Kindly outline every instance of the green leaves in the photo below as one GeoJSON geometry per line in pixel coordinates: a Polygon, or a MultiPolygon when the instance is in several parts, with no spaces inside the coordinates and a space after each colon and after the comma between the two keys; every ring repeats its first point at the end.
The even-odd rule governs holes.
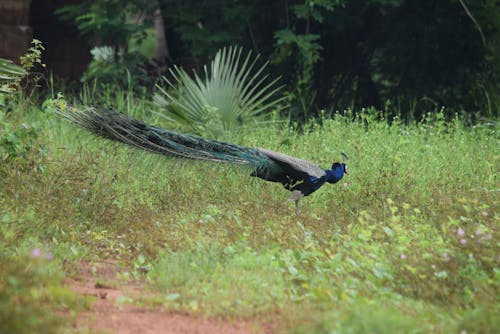
{"type": "Polygon", "coordinates": [[[133,10],[137,10],[133,2],[121,0],[113,0],[109,1],[86,1],[76,5],[69,5],[57,10],[56,13],[62,18],[69,21],[73,21],[83,35],[91,41],[103,45],[122,45],[126,44],[130,35],[143,29],[143,26],[131,23],[127,19],[127,12],[133,10]]]}
{"type": "Polygon", "coordinates": [[[302,19],[307,19],[311,18],[320,23],[322,23],[324,19],[324,15],[322,10],[329,11],[333,11],[336,6],[343,5],[344,0],[307,0],[301,4],[293,5],[292,9],[296,17],[302,19]]]}
{"type": "MultiPolygon", "coordinates": [[[[299,51],[301,56],[306,63],[315,64],[319,59],[319,53],[322,48],[318,41],[320,36],[316,34],[296,34],[287,28],[282,30],[278,31],[274,34],[278,48],[288,47],[289,48],[295,46],[299,51]]],[[[291,51],[287,52],[280,52],[287,57],[292,55],[291,51]]]]}
{"type": "Polygon", "coordinates": [[[24,123],[19,127],[14,126],[5,121],[0,116],[0,160],[2,163],[10,161],[17,158],[23,158],[29,160],[29,153],[38,152],[40,148],[37,144],[37,140],[39,135],[39,129],[36,127],[30,126],[24,123]]]}
{"type": "Polygon", "coordinates": [[[215,137],[220,136],[223,132],[233,130],[244,124],[254,121],[267,112],[281,108],[280,104],[284,98],[275,98],[282,86],[277,86],[278,79],[268,81],[268,75],[264,72],[267,64],[257,67],[258,57],[252,59],[250,51],[246,56],[242,58],[242,48],[230,47],[218,51],[209,68],[205,66],[203,78],[195,70],[192,77],[179,67],[175,67],[170,71],[175,82],[165,78],[167,85],[171,87],[170,91],[160,86],[154,98],[155,103],[166,111],[166,116],[181,124],[187,125],[194,133],[205,134],[215,137]]]}
{"type": "Polygon", "coordinates": [[[31,70],[36,64],[40,64],[42,67],[46,67],[42,62],[42,53],[45,49],[41,41],[37,39],[32,39],[31,46],[24,55],[20,57],[20,62],[22,67],[26,70],[31,70]]]}
{"type": "Polygon", "coordinates": [[[36,64],[40,64],[43,67],[45,67],[41,60],[42,51],[45,50],[40,40],[33,39],[31,43],[32,46],[28,49],[26,53],[20,57],[20,67],[9,60],[0,58],[0,107],[4,107],[4,94],[8,94],[16,91],[19,87],[19,82],[26,77],[28,78],[27,83],[36,83],[42,76],[42,74],[34,74],[31,70],[36,64]]]}

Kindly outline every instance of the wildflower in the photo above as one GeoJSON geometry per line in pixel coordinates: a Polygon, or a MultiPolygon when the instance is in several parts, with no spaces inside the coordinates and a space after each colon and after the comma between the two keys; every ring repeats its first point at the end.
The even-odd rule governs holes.
{"type": "Polygon", "coordinates": [[[348,184],[349,183],[345,182],[343,184],[344,189],[347,189],[348,188],[348,184]]]}
{"type": "Polygon", "coordinates": [[[199,224],[203,224],[204,223],[203,219],[199,219],[198,223],[199,221],[199,224]]]}
{"type": "Polygon", "coordinates": [[[50,261],[51,260],[53,259],[53,254],[50,252],[48,252],[45,257],[46,259],[50,261]]]}
{"type": "Polygon", "coordinates": [[[489,240],[493,239],[492,238],[492,235],[489,233],[488,233],[485,238],[489,240]]]}
{"type": "Polygon", "coordinates": [[[489,215],[487,211],[485,209],[483,212],[482,210],[482,214],[485,218],[486,217],[489,215]]]}
{"type": "Polygon", "coordinates": [[[460,241],[461,244],[464,245],[468,242],[467,241],[465,238],[462,238],[460,241]]]}
{"type": "Polygon", "coordinates": [[[450,259],[449,255],[445,252],[444,254],[443,252],[443,257],[445,261],[449,261],[450,259]]]}
{"type": "Polygon", "coordinates": [[[400,258],[404,260],[405,258],[406,260],[406,255],[405,254],[401,254],[400,257],[400,258]]]}
{"type": "Polygon", "coordinates": [[[477,229],[476,234],[478,236],[482,235],[483,233],[481,229],[477,229]]]}
{"type": "Polygon", "coordinates": [[[459,236],[463,236],[465,233],[463,229],[459,228],[457,230],[457,235],[459,236]]]}
{"type": "Polygon", "coordinates": [[[32,250],[31,255],[34,257],[39,257],[41,254],[41,250],[37,248],[36,248],[32,250]]]}

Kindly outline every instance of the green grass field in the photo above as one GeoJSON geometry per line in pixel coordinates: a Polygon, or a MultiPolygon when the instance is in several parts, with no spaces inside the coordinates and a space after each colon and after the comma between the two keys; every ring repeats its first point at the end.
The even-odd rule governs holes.
{"type": "MultiPolygon", "coordinates": [[[[298,216],[292,203],[285,201],[290,194],[279,185],[248,177],[250,171],[227,165],[171,160],[92,137],[47,113],[22,105],[3,120],[19,132],[35,126],[40,132],[33,147],[42,144],[43,156],[34,148],[25,157],[2,161],[0,168],[0,322],[11,332],[28,333],[43,326],[48,334],[61,328],[71,332],[67,319],[55,316],[53,310],[70,310],[73,316],[89,305],[89,299],[78,296],[61,284],[63,277],[76,275],[74,268],[82,260],[117,259],[131,278],[142,280],[154,295],[134,302],[212,317],[239,317],[278,322],[282,332],[311,333],[492,333],[500,328],[499,209],[499,136],[496,122],[467,126],[458,120],[447,122],[437,115],[417,125],[380,120],[371,113],[356,118],[339,116],[309,124],[299,131],[282,125],[267,125],[227,135],[224,140],[252,147],[265,147],[316,162],[326,168],[345,151],[350,155],[348,176],[338,184],[325,186],[302,202],[302,212],[298,216]]],[[[155,122],[143,110],[147,106],[138,102],[127,107],[148,122],[155,122]]]]}

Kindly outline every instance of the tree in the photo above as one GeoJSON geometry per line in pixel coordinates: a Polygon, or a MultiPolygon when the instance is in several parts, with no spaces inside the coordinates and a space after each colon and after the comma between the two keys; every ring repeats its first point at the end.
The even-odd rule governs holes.
{"type": "Polygon", "coordinates": [[[292,105],[292,115],[301,120],[320,108],[339,109],[349,107],[360,108],[370,106],[381,108],[390,100],[403,104],[403,110],[410,110],[413,104],[415,112],[431,111],[442,105],[476,111],[488,103],[496,113],[500,102],[500,59],[498,55],[500,40],[500,0],[494,0],[294,0],[269,1],[265,0],[161,0],[155,1],[99,0],[68,7],[65,13],[72,13],[83,34],[96,43],[114,43],[117,49],[126,48],[126,41],[131,35],[140,33],[143,28],[130,21],[130,13],[141,11],[157,12],[159,3],[170,48],[161,47],[163,54],[168,53],[175,63],[192,67],[212,59],[219,48],[237,44],[247,49],[253,49],[265,59],[271,59],[273,76],[281,76],[287,85],[287,95],[292,105]]]}
{"type": "Polygon", "coordinates": [[[116,59],[119,57],[120,52],[126,53],[129,41],[133,35],[138,35],[142,34],[147,26],[143,21],[147,14],[152,12],[157,9],[158,5],[156,1],[140,0],[100,0],[96,1],[86,0],[76,5],[67,5],[57,10],[57,13],[65,20],[73,21],[84,37],[94,46],[111,46],[114,51],[114,55],[116,59]]]}

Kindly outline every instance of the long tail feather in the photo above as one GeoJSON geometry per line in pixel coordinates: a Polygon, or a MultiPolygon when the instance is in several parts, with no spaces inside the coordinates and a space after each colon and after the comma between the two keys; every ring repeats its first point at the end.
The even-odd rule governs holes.
{"type": "Polygon", "coordinates": [[[120,142],[152,152],[164,155],[192,159],[250,165],[257,168],[261,168],[270,162],[268,158],[256,149],[213,140],[208,140],[200,137],[179,133],[148,125],[129,116],[115,111],[89,108],[85,109],[78,109],[72,108],[67,111],[60,111],[59,115],[99,136],[120,142]]]}

